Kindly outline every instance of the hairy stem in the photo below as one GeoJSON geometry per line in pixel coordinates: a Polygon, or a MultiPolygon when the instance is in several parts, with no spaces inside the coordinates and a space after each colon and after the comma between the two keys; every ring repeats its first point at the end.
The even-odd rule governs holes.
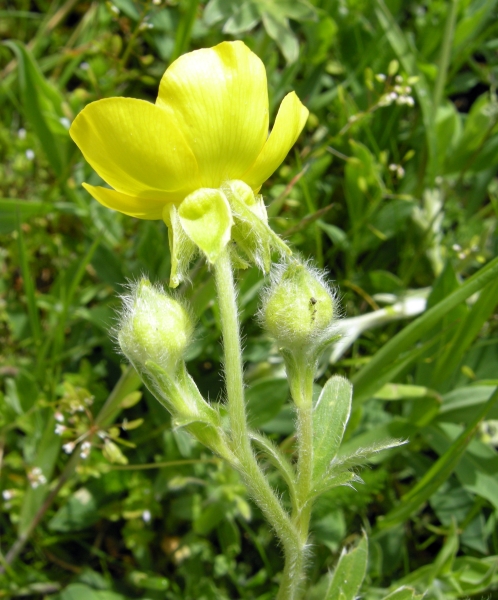
{"type": "Polygon", "coordinates": [[[297,504],[293,516],[293,520],[299,532],[301,544],[305,545],[308,539],[311,510],[311,504],[308,500],[311,492],[313,472],[313,407],[312,403],[313,387],[313,380],[315,361],[304,355],[297,362],[297,374],[299,383],[297,387],[298,397],[293,397],[296,405],[297,421],[298,459],[297,470],[297,504]]]}
{"type": "Polygon", "coordinates": [[[245,408],[239,321],[234,280],[228,250],[225,250],[215,264],[215,273],[224,347],[224,364],[228,405],[233,451],[240,463],[243,476],[247,486],[254,499],[274,529],[283,546],[285,557],[285,566],[277,600],[296,600],[298,596],[304,559],[299,533],[281,504],[258,465],[251,447],[245,408]]]}

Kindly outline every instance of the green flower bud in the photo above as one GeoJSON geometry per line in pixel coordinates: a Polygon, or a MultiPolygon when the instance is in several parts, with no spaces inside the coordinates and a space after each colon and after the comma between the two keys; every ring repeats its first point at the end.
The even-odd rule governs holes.
{"type": "Polygon", "coordinates": [[[182,304],[165,293],[161,287],[153,286],[149,281],[144,279],[132,288],[132,293],[123,298],[124,308],[117,337],[122,351],[134,366],[140,370],[144,368],[147,361],[152,361],[158,365],[166,371],[173,371],[182,357],[191,338],[193,331],[193,323],[190,313],[182,304]]]}
{"type": "Polygon", "coordinates": [[[330,335],[334,314],[334,295],[318,272],[301,263],[294,262],[278,266],[272,274],[272,282],[264,297],[261,312],[261,320],[263,325],[273,336],[282,347],[292,351],[304,350],[317,345],[330,335]]]}

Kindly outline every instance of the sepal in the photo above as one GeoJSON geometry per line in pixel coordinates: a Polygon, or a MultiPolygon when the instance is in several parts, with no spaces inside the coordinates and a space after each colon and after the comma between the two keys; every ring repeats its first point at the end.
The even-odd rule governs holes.
{"type": "Polygon", "coordinates": [[[233,222],[230,206],[223,192],[217,189],[201,188],[187,196],[179,206],[178,213],[181,225],[185,233],[190,239],[202,252],[210,263],[214,264],[230,241],[233,222]]]}
{"type": "Polygon", "coordinates": [[[186,278],[189,266],[198,251],[197,247],[187,235],[182,227],[178,213],[177,207],[173,204],[167,204],[163,211],[163,219],[168,228],[168,238],[171,260],[171,266],[169,287],[175,288],[186,278]]]}
{"type": "Polygon", "coordinates": [[[225,183],[222,189],[230,205],[234,220],[234,226],[232,232],[232,237],[236,244],[246,255],[250,261],[255,263],[265,272],[269,271],[271,264],[271,253],[273,249],[285,255],[291,255],[291,250],[285,243],[268,225],[268,218],[265,204],[261,195],[255,195],[250,187],[242,181],[233,180],[225,183]]]}

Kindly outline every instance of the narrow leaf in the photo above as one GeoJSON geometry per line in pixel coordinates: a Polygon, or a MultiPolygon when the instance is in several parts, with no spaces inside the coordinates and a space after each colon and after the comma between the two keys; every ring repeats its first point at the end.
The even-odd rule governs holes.
{"type": "Polygon", "coordinates": [[[336,600],[340,598],[346,600],[355,600],[365,576],[368,557],[368,544],[366,535],[364,535],[356,548],[349,552],[343,551],[338,564],[334,573],[324,600],[336,600]]]}
{"type": "Polygon", "coordinates": [[[328,380],[323,389],[314,408],[313,419],[314,438],[313,443],[313,477],[315,481],[320,480],[326,472],[328,467],[338,452],[351,411],[352,386],[350,382],[341,376],[334,376],[328,380]]]}
{"type": "Polygon", "coordinates": [[[9,233],[15,230],[18,220],[22,222],[29,218],[40,215],[44,215],[52,208],[50,204],[38,201],[32,201],[16,199],[0,199],[0,234],[4,234],[9,233]]]}
{"type": "MultiPolygon", "coordinates": [[[[50,163],[55,173],[59,176],[63,174],[66,162],[60,133],[64,131],[58,120],[65,117],[62,111],[62,97],[56,89],[46,80],[31,54],[21,42],[10,40],[3,43],[14,52],[18,61],[19,78],[23,108],[26,116],[38,137],[50,163]],[[53,132],[55,128],[58,133],[53,132]]],[[[64,136],[69,140],[68,134],[64,136]]]]}
{"type": "Polygon", "coordinates": [[[355,374],[352,380],[354,386],[356,402],[363,402],[377,391],[386,381],[379,381],[378,375],[380,371],[386,370],[401,354],[411,348],[451,310],[483,288],[498,276],[498,256],[490,262],[467,280],[459,289],[452,293],[413,322],[393,338],[382,348],[378,352],[368,364],[355,374]]]}
{"type": "Polygon", "coordinates": [[[377,525],[379,529],[385,529],[393,527],[402,522],[419,510],[430,497],[448,478],[460,461],[473,437],[479,425],[498,400],[498,387],[495,392],[479,411],[468,426],[448,449],[433,465],[422,478],[401,500],[398,506],[391,511],[386,517],[379,519],[377,525]]]}
{"type": "Polygon", "coordinates": [[[498,303],[498,278],[485,287],[482,291],[479,297],[465,318],[461,322],[450,343],[446,346],[444,351],[440,356],[433,370],[432,386],[437,386],[450,377],[452,373],[456,370],[464,354],[481,330],[484,324],[490,316],[498,303]]]}
{"type": "Polygon", "coordinates": [[[416,594],[415,589],[408,587],[404,586],[399,588],[383,598],[383,600],[415,600],[423,597],[416,594]]]}
{"type": "Polygon", "coordinates": [[[276,467],[288,485],[289,491],[293,504],[295,504],[296,482],[296,475],[293,467],[286,455],[269,439],[264,435],[251,431],[250,436],[263,451],[272,464],[276,467]]]}

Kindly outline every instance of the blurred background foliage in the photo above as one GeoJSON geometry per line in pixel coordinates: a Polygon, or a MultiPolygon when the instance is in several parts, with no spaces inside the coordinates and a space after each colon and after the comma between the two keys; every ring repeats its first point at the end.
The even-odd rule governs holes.
{"type": "MultiPolygon", "coordinates": [[[[286,92],[295,89],[311,112],[307,128],[281,168],[263,188],[273,228],[330,274],[339,291],[344,339],[321,360],[317,389],[331,373],[343,373],[355,383],[354,412],[346,435],[348,451],[390,437],[407,438],[407,445],[380,454],[362,474],[363,484],[333,490],[320,499],[314,517],[308,600],[324,598],[325,575],[337,561],[341,548],[368,531],[370,558],[361,597],[373,600],[404,584],[430,599],[498,598],[498,407],[493,394],[498,381],[498,278],[497,253],[498,177],[498,18],[497,0],[180,0],[172,1],[6,0],[0,6],[0,271],[0,460],[1,598],[27,597],[73,600],[274,598],[283,559],[271,533],[235,473],[180,430],[171,430],[168,416],[123,363],[109,334],[125,283],[145,273],[153,280],[166,281],[170,268],[165,224],[139,221],[103,208],[82,189],[81,182],[100,183],[67,134],[72,119],[88,102],[113,95],[154,100],[160,78],[168,64],[185,51],[242,38],[267,65],[272,115],[286,92]]],[[[263,279],[257,271],[239,272],[249,408],[252,421],[292,455],[294,425],[282,363],[275,346],[253,320],[263,279]]],[[[204,394],[214,401],[222,399],[220,331],[212,278],[201,261],[192,268],[192,284],[183,288],[198,317],[197,338],[188,355],[189,367],[204,394]]],[[[283,484],[267,465],[274,487],[283,484]]]]}

